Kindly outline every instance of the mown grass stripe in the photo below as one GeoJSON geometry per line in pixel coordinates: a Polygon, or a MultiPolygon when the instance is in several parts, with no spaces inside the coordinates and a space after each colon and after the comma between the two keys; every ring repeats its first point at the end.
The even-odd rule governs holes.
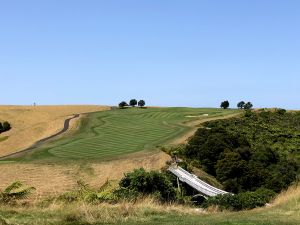
{"type": "Polygon", "coordinates": [[[180,136],[185,130],[182,122],[192,120],[186,117],[188,115],[196,115],[209,114],[209,116],[214,116],[217,114],[224,115],[237,112],[232,110],[210,109],[175,108],[154,108],[142,109],[134,108],[136,109],[115,110],[93,113],[86,115],[83,125],[74,135],[55,142],[51,144],[52,148],[47,148],[52,155],[65,158],[79,158],[83,157],[94,158],[98,158],[124,154],[154,148],[158,143],[163,144],[172,137],[180,136]]]}

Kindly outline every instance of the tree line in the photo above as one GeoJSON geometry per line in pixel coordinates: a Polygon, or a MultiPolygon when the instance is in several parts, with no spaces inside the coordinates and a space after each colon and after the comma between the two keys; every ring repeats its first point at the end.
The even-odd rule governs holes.
{"type": "MultiPolygon", "coordinates": [[[[247,102],[247,103],[243,101],[240,101],[237,105],[238,108],[242,109],[249,110],[253,108],[253,104],[251,102],[247,102]]],[[[228,109],[230,105],[229,101],[227,100],[222,102],[221,103],[220,107],[224,109],[228,109]]]]}
{"type": "Polygon", "coordinates": [[[137,105],[141,108],[145,106],[146,104],[144,100],[141,100],[137,101],[136,99],[132,99],[129,101],[129,105],[126,101],[123,101],[119,103],[119,108],[123,109],[124,108],[129,106],[134,107],[137,105]]]}
{"type": "Polygon", "coordinates": [[[11,129],[11,126],[9,122],[5,121],[4,123],[3,121],[3,125],[0,121],[0,133],[6,132],[7,131],[11,129]]]}

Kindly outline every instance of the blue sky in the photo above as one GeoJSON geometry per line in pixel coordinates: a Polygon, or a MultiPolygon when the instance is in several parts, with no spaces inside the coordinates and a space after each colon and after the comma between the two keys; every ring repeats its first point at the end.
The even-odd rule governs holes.
{"type": "Polygon", "coordinates": [[[0,69],[1,87],[0,104],[31,104],[35,101],[39,104],[106,104],[113,105],[130,98],[145,99],[149,105],[173,106],[218,107],[221,101],[228,99],[234,107],[239,100],[250,101],[257,107],[267,107],[300,108],[300,1],[296,0],[194,0],[118,0],[85,0],[54,0],[34,1],[12,0],[8,1],[0,0],[0,69]]]}

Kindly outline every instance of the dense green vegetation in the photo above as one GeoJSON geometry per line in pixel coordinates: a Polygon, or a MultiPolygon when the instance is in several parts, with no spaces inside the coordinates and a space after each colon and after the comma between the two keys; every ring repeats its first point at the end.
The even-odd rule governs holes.
{"type": "Polygon", "coordinates": [[[260,188],[253,192],[244,192],[234,195],[230,194],[220,195],[206,199],[202,205],[203,207],[207,208],[211,206],[218,206],[220,210],[235,210],[233,211],[246,210],[253,209],[257,207],[262,207],[264,206],[272,200],[276,194],[274,191],[268,189],[260,188]]]}
{"type": "Polygon", "coordinates": [[[137,169],[130,173],[127,173],[124,178],[120,181],[120,185],[122,192],[130,193],[130,191],[135,191],[139,193],[146,194],[155,194],[158,199],[162,201],[172,201],[176,200],[176,193],[175,189],[172,185],[172,183],[166,174],[154,171],[146,172],[142,167],[141,169],[137,169]]]}
{"type": "Polygon", "coordinates": [[[124,110],[118,109],[87,114],[81,120],[81,124],[79,130],[72,134],[39,148],[34,153],[24,157],[30,159],[89,159],[104,160],[113,158],[125,154],[146,150],[152,150],[159,146],[175,139],[193,127],[185,124],[187,122],[203,118],[207,118],[232,114],[238,112],[234,110],[183,108],[151,108],[143,109],[135,107],[124,110]]]}
{"type": "Polygon", "coordinates": [[[236,193],[248,191],[254,191],[262,187],[278,192],[292,184],[297,178],[299,166],[300,140],[300,112],[294,112],[287,113],[282,110],[271,111],[265,110],[258,112],[247,111],[244,116],[237,118],[208,122],[204,124],[205,128],[200,128],[195,135],[184,148],[179,149],[178,154],[194,166],[201,168],[210,174],[215,176],[224,186],[227,191],[236,193]]]}
{"type": "Polygon", "coordinates": [[[11,126],[9,122],[5,121],[4,123],[3,121],[3,125],[0,121],[0,134],[7,131],[11,129],[11,126]]]}

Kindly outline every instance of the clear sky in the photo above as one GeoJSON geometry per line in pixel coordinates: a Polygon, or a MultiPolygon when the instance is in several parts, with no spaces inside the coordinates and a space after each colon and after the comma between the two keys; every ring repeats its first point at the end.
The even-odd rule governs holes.
{"type": "Polygon", "coordinates": [[[165,106],[218,107],[222,100],[229,100],[234,108],[239,100],[250,101],[257,107],[269,107],[300,108],[300,0],[145,0],[35,0],[0,0],[0,75],[1,87],[0,104],[31,104],[35,101],[39,104],[105,104],[114,105],[129,98],[145,99],[147,104],[165,106]]]}

